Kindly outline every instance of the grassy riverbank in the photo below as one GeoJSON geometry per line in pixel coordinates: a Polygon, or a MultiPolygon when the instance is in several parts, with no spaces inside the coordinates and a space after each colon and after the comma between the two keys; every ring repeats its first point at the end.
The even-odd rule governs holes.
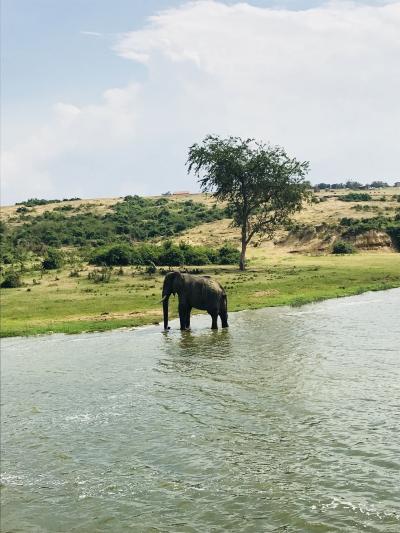
{"type": "MultiPolygon", "coordinates": [[[[18,289],[2,289],[1,336],[31,335],[54,332],[63,333],[78,333],[86,331],[102,331],[123,327],[131,327],[162,322],[160,298],[163,275],[148,276],[126,266],[122,275],[113,274],[109,283],[95,283],[87,278],[88,270],[81,271],[79,277],[70,277],[68,271],[46,273],[40,280],[38,272],[31,272],[23,278],[26,285],[18,289]]],[[[248,270],[242,274],[236,267],[220,267],[214,266],[202,267],[203,272],[216,277],[227,290],[230,312],[239,310],[282,305],[299,305],[320,300],[351,295],[371,290],[378,290],[400,286],[400,254],[390,253],[363,253],[347,256],[304,256],[289,254],[272,254],[268,257],[256,252],[252,258],[248,270]]],[[[171,299],[171,317],[176,316],[177,301],[171,299]]]]}

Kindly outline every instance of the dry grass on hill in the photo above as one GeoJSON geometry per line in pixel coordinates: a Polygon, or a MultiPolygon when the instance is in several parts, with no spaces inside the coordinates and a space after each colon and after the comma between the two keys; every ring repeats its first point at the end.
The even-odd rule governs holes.
{"type": "MultiPolygon", "coordinates": [[[[367,191],[374,200],[363,202],[346,202],[339,200],[339,197],[350,192],[347,190],[333,191],[316,193],[316,197],[324,201],[307,205],[304,209],[294,217],[297,222],[310,225],[335,224],[345,217],[358,219],[374,217],[380,215],[393,216],[400,205],[392,196],[400,194],[400,189],[392,187],[375,191],[367,191]],[[354,206],[367,205],[370,210],[355,210],[354,206]],[[385,197],[386,201],[379,201],[381,197],[385,197]]],[[[226,241],[240,245],[240,233],[238,228],[231,227],[229,220],[225,219],[200,225],[187,231],[177,238],[177,243],[181,240],[194,245],[204,245],[217,246],[226,241]]],[[[269,253],[275,249],[280,252],[307,251],[315,251],[321,248],[320,239],[306,238],[303,243],[297,239],[284,239],[285,233],[281,232],[276,235],[275,242],[282,241],[278,247],[268,239],[254,240],[248,251],[250,257],[257,255],[257,248],[267,248],[269,253]]],[[[390,250],[386,243],[380,243],[386,251],[390,250]]],[[[377,239],[382,239],[378,234],[377,239]]],[[[327,245],[332,244],[327,241],[327,245]]]]}

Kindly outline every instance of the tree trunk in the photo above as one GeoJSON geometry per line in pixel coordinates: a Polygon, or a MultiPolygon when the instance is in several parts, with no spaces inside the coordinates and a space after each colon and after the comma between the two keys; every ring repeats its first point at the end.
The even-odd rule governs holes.
{"type": "Polygon", "coordinates": [[[242,227],[241,251],[239,265],[239,269],[242,271],[246,270],[245,269],[245,260],[247,244],[246,237],[246,231],[242,227]]]}

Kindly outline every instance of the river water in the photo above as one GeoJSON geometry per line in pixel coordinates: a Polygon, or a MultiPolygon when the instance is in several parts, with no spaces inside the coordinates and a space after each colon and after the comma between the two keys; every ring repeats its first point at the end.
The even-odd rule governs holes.
{"type": "Polygon", "coordinates": [[[230,314],[230,330],[211,331],[209,316],[194,317],[191,332],[179,332],[176,321],[166,335],[157,327],[98,334],[7,339],[2,342],[2,531],[47,532],[158,532],[270,532],[400,532],[400,288],[296,308],[274,308],[230,314]]]}

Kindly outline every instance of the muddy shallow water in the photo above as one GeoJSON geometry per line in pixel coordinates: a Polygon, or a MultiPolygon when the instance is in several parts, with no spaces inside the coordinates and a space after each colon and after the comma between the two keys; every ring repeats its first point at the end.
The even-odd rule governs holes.
{"type": "Polygon", "coordinates": [[[211,331],[209,316],[194,316],[191,332],[179,332],[175,321],[166,335],[157,327],[98,334],[5,339],[2,343],[2,532],[11,531],[111,531],[193,531],[400,532],[400,288],[296,308],[274,308],[230,314],[230,330],[211,331]]]}

